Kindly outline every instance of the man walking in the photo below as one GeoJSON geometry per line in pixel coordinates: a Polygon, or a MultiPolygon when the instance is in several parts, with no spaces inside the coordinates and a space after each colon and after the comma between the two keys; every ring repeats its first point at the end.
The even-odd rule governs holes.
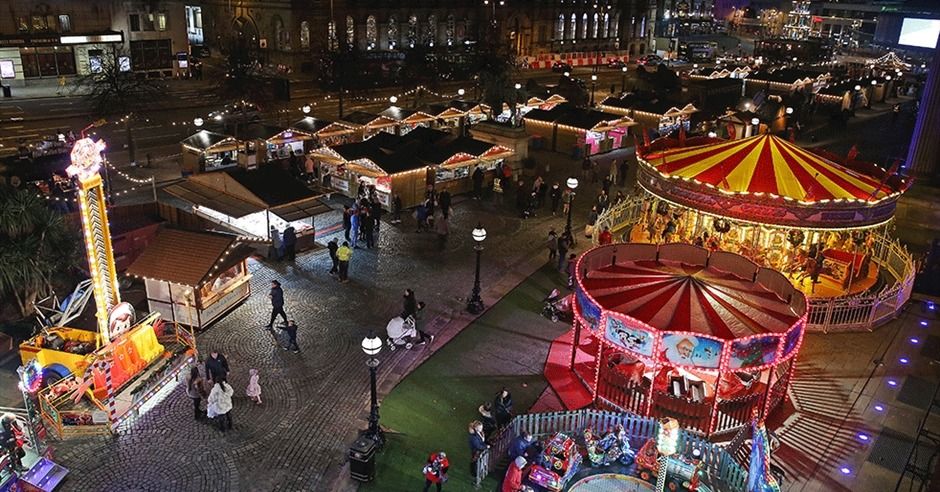
{"type": "Polygon", "coordinates": [[[337,257],[339,264],[339,280],[342,284],[348,282],[348,274],[349,262],[353,252],[349,246],[349,242],[345,242],[337,249],[337,257]]]}
{"type": "Polygon", "coordinates": [[[287,325],[284,329],[288,336],[288,343],[284,350],[289,350],[293,349],[293,353],[299,353],[299,347],[296,340],[297,332],[297,326],[295,320],[291,319],[287,324],[287,325]]]}
{"type": "Polygon", "coordinates": [[[344,205],[343,218],[343,223],[345,238],[348,242],[350,239],[350,233],[352,225],[352,211],[350,207],[344,205]]]}
{"type": "Polygon", "coordinates": [[[284,259],[288,261],[294,261],[296,254],[296,243],[297,239],[295,230],[292,225],[288,225],[284,231],[283,236],[284,259]]]}
{"type": "Polygon", "coordinates": [[[332,238],[327,244],[332,265],[329,271],[329,275],[336,275],[338,271],[339,265],[337,254],[338,247],[338,241],[336,238],[332,238]]]}
{"type": "Polygon", "coordinates": [[[561,201],[562,191],[557,181],[552,184],[550,197],[551,199],[551,212],[553,216],[557,213],[560,201],[561,201]]]}
{"type": "Polygon", "coordinates": [[[474,199],[478,200],[482,197],[482,193],[484,178],[484,173],[481,168],[477,166],[474,171],[472,175],[473,191],[473,195],[474,199]]]}
{"type": "Polygon", "coordinates": [[[212,381],[224,380],[228,375],[230,369],[227,361],[223,354],[213,350],[205,363],[206,376],[212,381]]]}
{"type": "Polygon", "coordinates": [[[280,284],[276,279],[271,282],[271,288],[269,292],[269,296],[271,301],[272,309],[269,323],[266,328],[271,329],[278,314],[281,316],[285,324],[286,324],[288,320],[283,307],[284,305],[283,291],[280,284]]]}

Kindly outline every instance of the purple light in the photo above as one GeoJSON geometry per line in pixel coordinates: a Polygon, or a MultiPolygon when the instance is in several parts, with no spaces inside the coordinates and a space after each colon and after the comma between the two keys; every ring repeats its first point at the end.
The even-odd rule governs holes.
{"type": "Polygon", "coordinates": [[[912,337],[908,340],[913,344],[919,344],[920,342],[919,338],[913,337],[912,337]]]}
{"type": "Polygon", "coordinates": [[[935,310],[935,304],[931,302],[927,306],[929,310],[935,310]]]}
{"type": "Polygon", "coordinates": [[[861,441],[866,442],[870,440],[870,437],[866,434],[862,433],[858,433],[857,436],[857,438],[861,441]]]}
{"type": "Polygon", "coordinates": [[[882,412],[885,410],[884,406],[880,404],[877,404],[873,406],[874,410],[878,412],[882,412]]]}
{"type": "Polygon", "coordinates": [[[898,384],[898,382],[897,381],[893,379],[889,379],[887,382],[888,385],[892,387],[896,387],[898,384]]]}
{"type": "Polygon", "coordinates": [[[920,325],[925,327],[928,326],[928,322],[925,320],[921,320],[920,323],[920,325]]]}
{"type": "Polygon", "coordinates": [[[840,470],[841,473],[845,475],[847,475],[851,474],[851,469],[847,467],[841,467],[840,470]]]}
{"type": "Polygon", "coordinates": [[[899,360],[900,363],[903,364],[907,364],[909,363],[909,359],[905,357],[901,357],[899,360]]]}

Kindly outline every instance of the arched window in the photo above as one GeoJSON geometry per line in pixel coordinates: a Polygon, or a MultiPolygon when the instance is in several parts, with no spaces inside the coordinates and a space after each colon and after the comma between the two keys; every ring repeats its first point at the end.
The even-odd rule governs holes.
{"type": "Polygon", "coordinates": [[[397,21],[394,15],[389,17],[387,29],[388,43],[388,49],[394,49],[397,47],[399,35],[399,30],[397,21]]]}
{"type": "Polygon", "coordinates": [[[350,16],[346,16],[346,45],[347,49],[352,49],[355,45],[355,20],[350,16]]]}
{"type": "Polygon", "coordinates": [[[586,39],[588,36],[588,16],[587,12],[582,14],[581,35],[581,39],[586,39]]]}
{"type": "Polygon", "coordinates": [[[370,50],[376,48],[377,36],[377,27],[376,20],[375,16],[371,15],[367,17],[366,26],[366,48],[370,50]]]}
{"type": "Polygon", "coordinates": [[[564,40],[565,36],[565,17],[562,13],[558,17],[556,29],[556,40],[564,40]]]}
{"type": "Polygon", "coordinates": [[[602,38],[608,38],[610,33],[609,28],[609,22],[610,18],[609,13],[605,12],[603,16],[602,38]]]}
{"type": "Polygon", "coordinates": [[[328,36],[328,46],[330,50],[334,50],[338,49],[338,42],[336,32],[336,27],[335,22],[331,20],[328,24],[328,30],[327,28],[328,36]]]}
{"type": "Polygon", "coordinates": [[[300,45],[302,49],[310,49],[310,30],[308,21],[301,21],[300,38],[300,45]]]}
{"type": "Polygon", "coordinates": [[[437,40],[438,27],[438,23],[436,15],[432,14],[428,18],[427,25],[427,29],[425,35],[425,41],[428,46],[433,47],[437,40]]]}
{"type": "Polygon", "coordinates": [[[596,38],[598,37],[599,25],[599,14],[595,12],[593,15],[593,19],[591,32],[591,36],[592,38],[596,38]]]}
{"type": "Polygon", "coordinates": [[[572,13],[570,17],[570,28],[568,34],[568,39],[573,39],[576,37],[577,29],[577,17],[575,13],[572,13]]]}
{"type": "Polygon", "coordinates": [[[450,46],[454,43],[455,39],[456,24],[455,19],[453,15],[448,15],[446,22],[445,34],[447,45],[450,46]]]}
{"type": "Polygon", "coordinates": [[[416,15],[411,15],[408,19],[408,26],[407,35],[408,47],[412,49],[415,45],[417,40],[417,33],[418,23],[416,15]]]}

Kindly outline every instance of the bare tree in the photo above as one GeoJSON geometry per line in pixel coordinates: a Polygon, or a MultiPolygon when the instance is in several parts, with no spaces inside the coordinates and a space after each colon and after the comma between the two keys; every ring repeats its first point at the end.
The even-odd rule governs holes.
{"type": "Polygon", "coordinates": [[[116,119],[124,123],[126,134],[129,160],[132,164],[136,162],[136,147],[133,138],[132,127],[150,103],[165,92],[165,86],[157,80],[148,78],[141,74],[136,74],[131,71],[129,55],[125,49],[113,47],[110,51],[106,51],[92,67],[90,73],[80,76],[76,79],[72,88],[72,93],[81,92],[91,101],[93,110],[99,118],[116,119]]]}

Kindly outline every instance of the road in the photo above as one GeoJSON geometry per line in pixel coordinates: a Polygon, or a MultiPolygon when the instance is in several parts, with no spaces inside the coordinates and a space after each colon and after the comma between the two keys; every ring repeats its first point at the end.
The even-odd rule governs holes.
{"type": "MultiPolygon", "coordinates": [[[[172,81],[169,85],[165,102],[158,104],[140,120],[133,124],[133,136],[137,149],[137,159],[143,159],[149,152],[154,158],[179,152],[178,142],[196,130],[193,120],[221,107],[222,103],[215,95],[210,81],[172,81]]],[[[32,143],[70,129],[77,131],[87,126],[94,118],[89,102],[81,94],[50,97],[38,97],[0,101],[0,155],[13,153],[20,142],[32,143]]],[[[269,124],[287,126],[303,116],[300,107],[310,103],[313,116],[335,120],[338,116],[338,101],[335,96],[329,96],[309,82],[297,81],[293,84],[290,102],[272,103],[262,114],[262,121],[269,124]]],[[[127,134],[123,124],[112,122],[94,131],[107,140],[111,149],[110,159],[120,166],[129,160],[126,152],[127,134]]],[[[402,94],[401,88],[386,88],[369,95],[370,101],[352,97],[344,102],[344,112],[359,110],[377,112],[389,106],[388,97],[402,94]]],[[[603,67],[598,72],[596,100],[602,100],[613,84],[619,91],[623,78],[620,70],[603,67]]],[[[519,71],[517,79],[522,84],[531,79],[543,84],[555,84],[562,75],[543,69],[519,71]]],[[[465,88],[468,94],[474,94],[469,81],[444,83],[439,90],[442,95],[453,95],[461,88],[465,88]]],[[[578,67],[573,70],[571,75],[586,81],[590,89],[591,67],[578,67]]],[[[443,100],[425,93],[420,100],[421,104],[443,100]]],[[[635,70],[631,69],[626,79],[629,87],[635,79],[635,70]]],[[[401,100],[398,105],[409,106],[415,101],[410,97],[401,100]]]]}

